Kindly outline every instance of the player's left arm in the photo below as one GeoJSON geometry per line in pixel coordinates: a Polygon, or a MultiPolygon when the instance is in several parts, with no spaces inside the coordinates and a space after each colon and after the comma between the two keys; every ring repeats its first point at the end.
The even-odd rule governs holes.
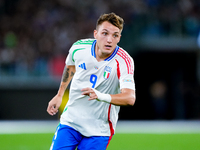
{"type": "Polygon", "coordinates": [[[136,99],[135,90],[130,89],[126,88],[122,88],[124,89],[121,89],[121,93],[117,94],[110,95],[111,97],[111,101],[110,103],[115,105],[124,106],[129,106],[127,105],[133,106],[135,102],[136,99]]]}
{"type": "Polygon", "coordinates": [[[98,91],[92,88],[83,88],[82,91],[82,95],[87,95],[89,96],[89,100],[93,100],[96,99],[96,100],[105,102],[120,106],[133,106],[135,102],[136,98],[135,94],[135,90],[130,89],[126,88],[121,89],[121,93],[117,94],[107,94],[101,93],[98,91]]]}

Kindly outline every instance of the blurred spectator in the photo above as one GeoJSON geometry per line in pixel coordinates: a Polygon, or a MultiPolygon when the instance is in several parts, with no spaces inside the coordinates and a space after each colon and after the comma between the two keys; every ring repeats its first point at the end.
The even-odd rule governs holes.
{"type": "MultiPolygon", "coordinates": [[[[144,36],[197,36],[197,31],[199,31],[200,15],[200,2],[196,0],[165,0],[161,1],[157,0],[125,0],[109,0],[111,1],[103,0],[95,1],[89,0],[87,1],[73,0],[3,0],[0,3],[0,62],[0,75],[13,75],[17,76],[26,75],[30,76],[41,75],[52,75],[49,71],[48,73],[49,68],[44,71],[54,57],[55,53],[66,56],[69,48],[75,39],[79,39],[86,35],[92,38],[91,32],[95,27],[94,21],[100,14],[113,11],[121,16],[125,19],[125,23],[124,32],[126,39],[144,36]]],[[[127,46],[131,43],[125,41],[127,46]]]]}
{"type": "Polygon", "coordinates": [[[197,38],[197,44],[200,49],[200,30],[197,38]]]}
{"type": "Polygon", "coordinates": [[[61,76],[62,75],[65,64],[65,59],[66,57],[61,55],[57,55],[51,59],[49,65],[51,75],[56,76],[61,76]]]}
{"type": "Polygon", "coordinates": [[[167,101],[166,97],[167,93],[167,88],[166,84],[162,81],[157,81],[153,83],[150,87],[150,93],[152,101],[153,106],[153,110],[155,111],[154,115],[154,119],[164,119],[166,118],[167,108],[167,101]]]}
{"type": "MultiPolygon", "coordinates": [[[[124,18],[125,24],[122,34],[124,37],[120,42],[127,51],[132,51],[137,40],[143,37],[156,37],[160,38],[165,37],[198,37],[198,44],[200,48],[200,0],[112,0],[99,0],[95,1],[91,0],[84,1],[78,0],[0,0],[0,77],[5,76],[25,77],[36,76],[51,76],[56,77],[62,75],[65,60],[69,49],[76,39],[80,39],[84,37],[93,38],[91,31],[95,29],[95,23],[100,14],[114,12],[124,18]]],[[[172,89],[167,89],[166,84],[162,81],[157,81],[150,87],[150,92],[152,100],[153,108],[155,108],[155,113],[154,117],[158,119],[163,119],[166,115],[167,104],[166,93],[169,90],[174,90],[173,99],[179,99],[172,102],[176,109],[172,110],[177,114],[176,118],[181,119],[187,118],[186,111],[190,112],[190,110],[185,110],[185,104],[192,95],[196,95],[194,104],[195,108],[190,107],[198,112],[196,118],[200,118],[199,107],[200,109],[199,90],[189,90],[184,93],[188,98],[184,98],[180,87],[182,82],[175,84],[172,89]]],[[[197,68],[199,81],[200,81],[200,52],[198,56],[197,68]]],[[[172,76],[179,78],[181,76],[173,74],[172,76]]]]}

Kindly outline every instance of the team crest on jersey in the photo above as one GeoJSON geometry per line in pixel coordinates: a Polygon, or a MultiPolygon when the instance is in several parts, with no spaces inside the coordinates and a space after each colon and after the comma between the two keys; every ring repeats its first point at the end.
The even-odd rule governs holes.
{"type": "Polygon", "coordinates": [[[104,75],[103,75],[105,79],[108,79],[110,75],[112,68],[108,66],[106,66],[104,70],[104,75]]]}

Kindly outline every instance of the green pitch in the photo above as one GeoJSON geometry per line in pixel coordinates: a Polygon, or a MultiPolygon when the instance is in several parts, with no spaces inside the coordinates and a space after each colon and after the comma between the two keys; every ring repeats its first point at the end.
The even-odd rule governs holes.
{"type": "Polygon", "coordinates": [[[5,150],[48,150],[51,144],[51,143],[54,133],[52,134],[0,134],[0,149],[5,150]]]}
{"type": "Polygon", "coordinates": [[[108,150],[199,150],[200,148],[200,134],[117,134],[115,135],[114,135],[109,146],[108,150]]]}
{"type": "MultiPolygon", "coordinates": [[[[200,148],[200,134],[124,134],[116,133],[113,137],[107,150],[199,150],[200,148]]],[[[0,134],[0,149],[5,150],[48,150],[50,146],[53,137],[53,133],[49,134],[0,134]]]]}

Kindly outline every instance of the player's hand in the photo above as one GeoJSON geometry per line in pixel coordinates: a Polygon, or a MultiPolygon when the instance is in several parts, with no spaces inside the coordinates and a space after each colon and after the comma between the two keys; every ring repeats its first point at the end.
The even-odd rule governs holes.
{"type": "Polygon", "coordinates": [[[98,97],[92,88],[84,88],[80,91],[82,91],[82,95],[86,95],[90,97],[88,100],[93,100],[98,98],[98,97]]]}
{"type": "Polygon", "coordinates": [[[105,94],[100,92],[95,89],[89,88],[84,88],[80,91],[84,91],[82,93],[82,95],[88,95],[90,98],[87,100],[92,100],[96,99],[96,100],[108,103],[110,103],[112,98],[110,94],[105,94]]]}
{"type": "Polygon", "coordinates": [[[55,95],[49,103],[47,108],[47,112],[51,115],[53,116],[54,115],[57,113],[60,106],[62,102],[62,97],[57,95],[56,96],[55,95]]]}

